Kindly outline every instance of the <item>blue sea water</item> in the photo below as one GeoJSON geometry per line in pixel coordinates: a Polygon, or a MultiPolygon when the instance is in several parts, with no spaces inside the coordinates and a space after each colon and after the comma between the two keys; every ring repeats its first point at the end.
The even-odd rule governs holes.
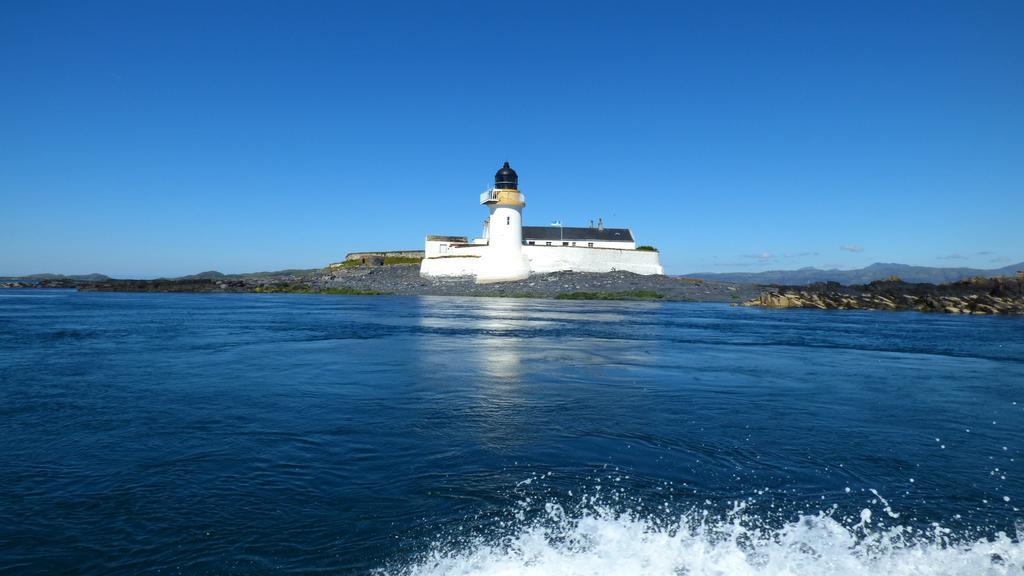
{"type": "Polygon", "coordinates": [[[1024,469],[1024,319],[848,311],[764,310],[713,304],[555,301],[481,298],[78,293],[60,290],[0,290],[0,573],[104,574],[772,574],[1024,574],[1024,469]]]}

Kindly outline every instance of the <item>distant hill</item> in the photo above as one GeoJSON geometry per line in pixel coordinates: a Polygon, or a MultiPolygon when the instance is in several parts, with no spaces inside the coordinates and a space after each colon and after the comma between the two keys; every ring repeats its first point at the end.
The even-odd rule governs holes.
{"type": "Polygon", "coordinates": [[[175,279],[181,280],[185,280],[206,279],[215,280],[222,279],[228,276],[218,271],[207,271],[199,273],[180,277],[175,279]]]}
{"type": "Polygon", "coordinates": [[[783,270],[752,273],[737,272],[729,273],[697,273],[684,275],[684,277],[740,283],[799,285],[832,281],[847,285],[862,284],[895,276],[906,282],[919,283],[946,283],[972,277],[1012,276],[1018,271],[1024,271],[1024,262],[996,269],[948,268],[918,266],[890,263],[876,263],[864,268],[854,270],[822,269],[808,267],[795,270],[783,270]]]}
{"type": "Polygon", "coordinates": [[[46,273],[15,277],[2,277],[0,279],[5,280],[18,281],[16,280],[29,281],[52,280],[70,280],[95,282],[109,280],[111,278],[102,274],[96,273],[81,275],[67,275],[46,273]]]}
{"type": "Polygon", "coordinates": [[[196,274],[174,278],[176,280],[186,280],[207,279],[211,280],[232,279],[253,279],[286,276],[290,276],[307,277],[316,274],[321,269],[286,269],[287,270],[257,272],[234,274],[225,274],[218,271],[207,271],[196,274]]]}

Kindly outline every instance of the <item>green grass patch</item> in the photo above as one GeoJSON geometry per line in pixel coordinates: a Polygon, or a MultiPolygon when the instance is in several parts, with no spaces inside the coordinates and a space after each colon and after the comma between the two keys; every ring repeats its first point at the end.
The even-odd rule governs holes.
{"type": "Polygon", "coordinates": [[[414,264],[420,264],[424,258],[410,257],[385,257],[384,261],[384,265],[414,264]]]}
{"type": "Polygon", "coordinates": [[[637,251],[641,251],[658,252],[658,249],[650,245],[641,245],[636,248],[637,251]]]}
{"type": "Polygon", "coordinates": [[[558,294],[554,299],[565,300],[651,300],[665,298],[662,294],[652,291],[642,290],[636,291],[610,292],[571,292],[558,294]]]}

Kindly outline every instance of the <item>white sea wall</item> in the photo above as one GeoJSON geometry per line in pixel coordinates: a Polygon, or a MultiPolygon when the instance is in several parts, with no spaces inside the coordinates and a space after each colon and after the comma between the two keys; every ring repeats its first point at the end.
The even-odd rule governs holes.
{"type": "Polygon", "coordinates": [[[533,274],[563,271],[596,272],[627,271],[642,275],[663,274],[664,270],[660,262],[659,252],[600,248],[553,246],[523,246],[523,251],[530,261],[530,269],[533,274]]]}
{"type": "MultiPolygon", "coordinates": [[[[658,252],[600,248],[553,246],[534,246],[524,245],[521,250],[529,262],[530,274],[539,274],[563,271],[594,272],[599,273],[617,271],[626,271],[644,275],[664,274],[658,252]]],[[[428,247],[428,256],[421,262],[421,276],[432,277],[446,277],[477,276],[484,256],[489,247],[485,245],[475,246],[462,246],[445,251],[443,255],[429,256],[438,253],[428,247]]]]}

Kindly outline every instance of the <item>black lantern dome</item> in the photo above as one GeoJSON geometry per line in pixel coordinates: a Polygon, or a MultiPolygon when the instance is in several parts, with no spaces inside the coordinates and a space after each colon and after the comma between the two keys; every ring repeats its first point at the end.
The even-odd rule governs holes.
{"type": "Polygon", "coordinates": [[[499,169],[495,175],[495,189],[518,189],[518,177],[516,172],[512,169],[507,161],[506,161],[501,169],[499,169]]]}

